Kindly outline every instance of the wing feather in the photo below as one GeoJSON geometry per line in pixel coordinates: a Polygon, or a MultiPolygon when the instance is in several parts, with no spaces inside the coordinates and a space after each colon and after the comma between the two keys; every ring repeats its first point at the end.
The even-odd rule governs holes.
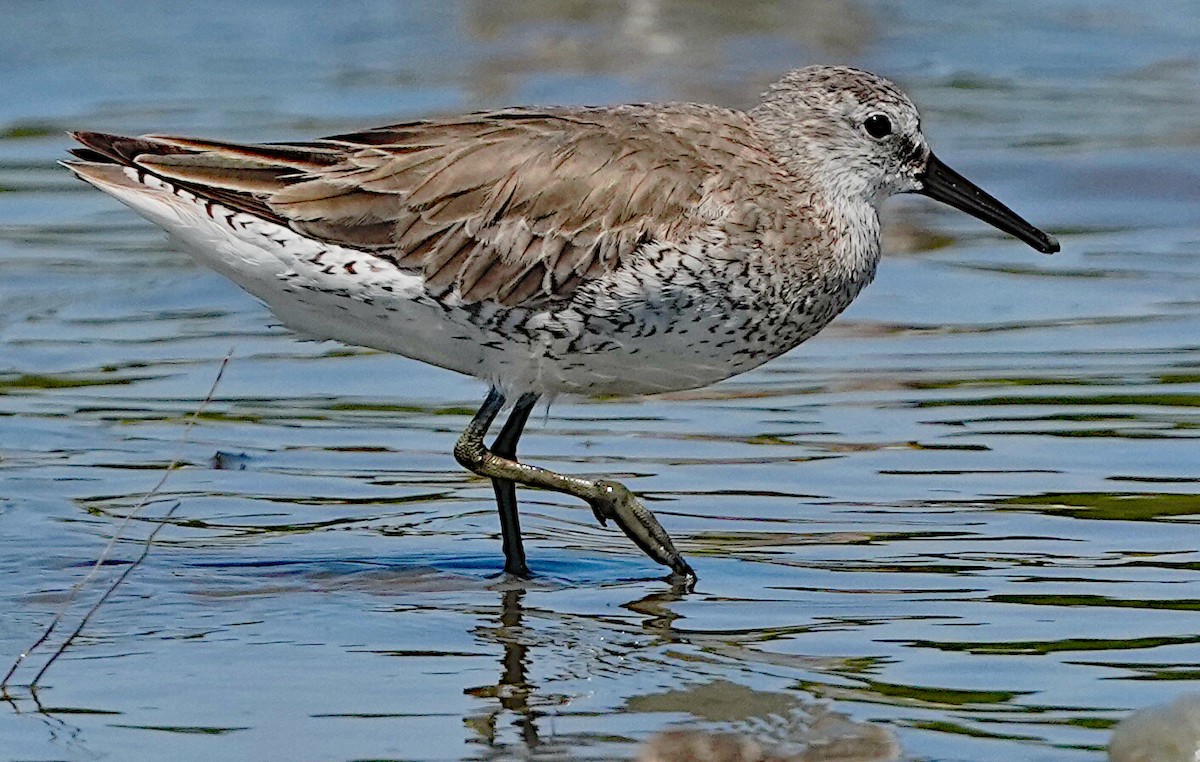
{"type": "Polygon", "coordinates": [[[248,145],[159,135],[136,138],[80,133],[87,155],[138,167],[233,207],[279,221],[313,238],[372,251],[404,267],[422,270],[432,290],[454,290],[464,301],[533,306],[567,298],[583,283],[618,268],[648,241],[681,242],[714,218],[703,202],[713,193],[776,171],[741,113],[701,106],[631,107],[608,109],[508,110],[450,119],[406,123],[300,143],[248,145]]]}

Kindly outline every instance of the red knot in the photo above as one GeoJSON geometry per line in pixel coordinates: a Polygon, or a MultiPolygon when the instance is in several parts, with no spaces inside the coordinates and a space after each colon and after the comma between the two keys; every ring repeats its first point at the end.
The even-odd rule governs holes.
{"type": "Polygon", "coordinates": [[[937,159],[927,146],[916,107],[894,84],[876,75],[845,67],[811,66],[776,81],[749,112],[688,103],[513,109],[410,122],[298,143],[246,144],[157,135],[134,138],[79,131],[70,170],[168,231],[186,250],[266,303],[284,324],[305,335],[392,352],[476,377],[491,386],[485,401],[453,450],[461,465],[494,482],[508,573],[527,576],[514,484],[563,492],[587,501],[602,524],[612,519],[648,556],[692,580],[695,574],[653,515],[621,483],[563,475],[517,461],[516,446],[536,400],[560,394],[629,395],[698,388],[757,367],[813,336],[846,307],[874,275],[880,255],[879,204],[894,193],[919,192],[958,208],[1049,254],[1059,244],[937,159]],[[509,399],[513,409],[490,449],[483,439],[509,399]]]}

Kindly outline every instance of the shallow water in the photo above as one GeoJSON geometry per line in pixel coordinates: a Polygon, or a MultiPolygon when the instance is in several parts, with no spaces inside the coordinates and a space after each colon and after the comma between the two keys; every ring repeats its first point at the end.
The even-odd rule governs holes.
{"type": "MultiPolygon", "coordinates": [[[[303,759],[622,758],[664,727],[749,731],[768,741],[802,737],[817,707],[889,728],[911,760],[1102,760],[1109,726],[1132,709],[1167,701],[1200,683],[1200,255],[1200,7],[1192,2],[963,4],[749,2],[733,13],[717,3],[505,1],[335,4],[125,3],[6,3],[0,35],[0,539],[0,670],[35,639],[120,524],[174,458],[184,463],[126,532],[112,557],[132,560],[157,517],[177,506],[153,551],[32,694],[24,688],[44,659],[32,656],[0,717],[0,759],[303,759]],[[1063,253],[1046,258],[960,214],[911,198],[892,203],[887,257],[873,286],[823,335],[760,370],[699,392],[625,401],[561,401],[535,416],[521,449],[528,460],[571,472],[616,475],[644,495],[702,576],[694,593],[677,590],[617,530],[598,527],[586,507],[555,495],[523,491],[523,519],[535,582],[515,587],[496,580],[501,559],[490,485],[457,469],[449,450],[485,391],[478,383],[392,356],[296,340],[250,297],[166,246],[157,230],[56,167],[71,128],[198,133],[243,140],[300,138],[434,113],[512,104],[701,98],[741,106],[781,71],[811,61],[848,62],[897,77],[923,109],[927,132],[941,157],[1062,239],[1063,253]],[[184,430],[230,348],[234,354],[212,404],[184,442],[184,430]]],[[[94,585],[70,611],[71,626],[102,590],[94,585]]]]}

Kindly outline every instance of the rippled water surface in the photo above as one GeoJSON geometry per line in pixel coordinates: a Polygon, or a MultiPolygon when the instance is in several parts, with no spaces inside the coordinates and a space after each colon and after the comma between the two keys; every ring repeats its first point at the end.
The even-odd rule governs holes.
{"type": "MultiPolygon", "coordinates": [[[[121,573],[159,517],[176,506],[151,553],[32,694],[26,687],[45,657],[28,660],[0,713],[0,759],[393,759],[630,758],[640,742],[666,727],[745,731],[796,746],[822,711],[887,728],[910,760],[1100,760],[1114,720],[1200,686],[1200,109],[1200,6],[1193,2],[977,3],[570,1],[151,3],[3,3],[0,49],[0,670],[33,642],[119,526],[175,458],[184,464],[128,527],[97,584],[121,573]],[[424,115],[510,104],[692,99],[742,106],[785,69],[816,61],[853,63],[896,77],[921,105],[932,144],[945,160],[1062,238],[1063,253],[1046,258],[965,216],[915,198],[892,202],[887,255],[874,285],[823,335],[762,369],[702,391],[635,400],[565,400],[537,413],[521,447],[525,459],[569,472],[616,475],[643,495],[702,575],[694,593],[673,588],[625,538],[566,497],[522,491],[533,583],[504,584],[491,485],[458,469],[449,450],[485,391],[479,383],[399,358],[294,338],[253,299],[166,245],[158,230],[57,167],[71,128],[198,133],[233,139],[295,139],[424,115]],[[185,427],[230,349],[234,355],[211,404],[184,442],[185,427]]],[[[72,627],[103,587],[93,584],[66,616],[72,627]]]]}

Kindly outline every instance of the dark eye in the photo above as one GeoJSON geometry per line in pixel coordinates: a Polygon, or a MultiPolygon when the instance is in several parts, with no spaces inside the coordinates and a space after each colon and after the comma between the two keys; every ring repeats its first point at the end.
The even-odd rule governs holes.
{"type": "Polygon", "coordinates": [[[886,115],[880,113],[876,113],[867,117],[862,126],[870,136],[876,139],[881,139],[892,133],[892,124],[890,120],[886,115]]]}

